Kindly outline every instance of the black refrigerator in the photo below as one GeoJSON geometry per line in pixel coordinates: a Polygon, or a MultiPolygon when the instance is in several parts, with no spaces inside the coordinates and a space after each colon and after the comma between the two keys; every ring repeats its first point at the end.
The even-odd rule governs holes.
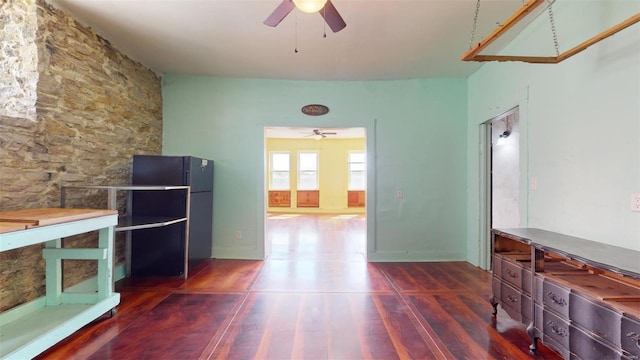
{"type": "MultiPolygon", "coordinates": [[[[192,269],[204,260],[212,257],[213,186],[213,161],[190,156],[133,155],[132,180],[133,185],[187,185],[191,186],[188,250],[188,268],[192,269]]],[[[185,223],[181,222],[167,226],[133,231],[131,235],[131,276],[163,276],[184,275],[185,249],[185,223]]],[[[157,191],[133,191],[132,208],[133,216],[180,216],[185,213],[186,191],[157,191]]]]}

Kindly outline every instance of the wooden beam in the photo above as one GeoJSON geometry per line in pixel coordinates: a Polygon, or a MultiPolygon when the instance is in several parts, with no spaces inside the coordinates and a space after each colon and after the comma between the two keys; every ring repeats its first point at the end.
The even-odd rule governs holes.
{"type": "Polygon", "coordinates": [[[496,61],[500,62],[513,61],[542,64],[555,64],[565,60],[570,57],[607,38],[639,22],[640,22],[640,13],[634,15],[620,23],[615,25],[555,57],[526,56],[504,55],[479,55],[480,50],[481,51],[521,20],[528,15],[528,13],[544,1],[531,0],[510,17],[505,24],[495,30],[476,47],[463,54],[462,61],[468,61],[485,62],[496,61]]]}
{"type": "Polygon", "coordinates": [[[507,32],[510,29],[527,16],[533,10],[545,2],[545,0],[529,0],[527,4],[524,5],[517,11],[503,24],[497,28],[489,35],[484,39],[475,47],[463,54],[461,59],[464,61],[475,61],[473,58],[492,43],[507,32]]]}
{"type": "Polygon", "coordinates": [[[590,46],[611,36],[626,28],[631,26],[636,23],[640,22],[640,13],[639,13],[616,25],[600,33],[558,56],[558,63],[586,49],[590,46]]]}
{"type": "Polygon", "coordinates": [[[478,62],[485,62],[496,61],[500,62],[515,61],[531,63],[550,64],[557,63],[557,57],[548,57],[526,56],[513,56],[491,55],[475,55],[472,60],[478,62]]]}

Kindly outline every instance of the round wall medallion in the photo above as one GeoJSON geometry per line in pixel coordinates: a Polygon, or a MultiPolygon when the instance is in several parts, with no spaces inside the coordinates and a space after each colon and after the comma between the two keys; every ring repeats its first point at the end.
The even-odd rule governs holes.
{"type": "Polygon", "coordinates": [[[329,108],[327,106],[318,104],[310,104],[302,107],[301,110],[303,114],[313,116],[318,116],[327,114],[329,112],[329,108]]]}

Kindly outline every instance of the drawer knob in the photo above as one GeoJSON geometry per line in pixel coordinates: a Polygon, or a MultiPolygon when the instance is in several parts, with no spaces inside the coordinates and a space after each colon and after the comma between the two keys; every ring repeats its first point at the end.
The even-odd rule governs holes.
{"type": "Polygon", "coordinates": [[[509,269],[506,270],[506,271],[508,275],[512,277],[513,278],[518,278],[518,274],[514,272],[509,269]]]}
{"type": "Polygon", "coordinates": [[[518,299],[510,294],[507,295],[508,300],[510,300],[510,301],[515,303],[516,301],[517,303],[518,299]]]}
{"type": "Polygon", "coordinates": [[[548,297],[556,304],[562,306],[566,306],[567,304],[566,300],[563,298],[558,296],[554,293],[552,291],[548,291],[547,294],[548,297]]]}
{"type": "Polygon", "coordinates": [[[560,327],[556,325],[553,321],[547,321],[547,324],[551,327],[551,331],[560,336],[565,337],[567,336],[567,333],[566,328],[560,327]]]}
{"type": "Polygon", "coordinates": [[[640,335],[635,332],[631,331],[633,332],[628,333],[626,336],[632,339],[635,342],[636,348],[637,346],[639,350],[640,348],[640,335]]]}

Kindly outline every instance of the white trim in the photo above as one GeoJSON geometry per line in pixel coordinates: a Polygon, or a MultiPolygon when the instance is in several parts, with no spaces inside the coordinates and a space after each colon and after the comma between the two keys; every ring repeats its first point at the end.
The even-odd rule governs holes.
{"type": "MultiPolygon", "coordinates": [[[[365,133],[365,149],[367,156],[367,185],[365,210],[367,222],[367,255],[374,254],[377,248],[376,239],[376,162],[376,129],[377,119],[373,118],[365,119],[348,119],[326,118],[323,122],[323,128],[341,127],[358,128],[363,128],[365,133]]],[[[259,154],[260,160],[264,165],[263,169],[257,174],[258,180],[262,179],[263,191],[256,191],[256,217],[257,221],[256,228],[256,245],[257,255],[264,259],[266,251],[265,234],[265,227],[267,208],[266,196],[267,192],[266,165],[266,138],[266,128],[286,126],[299,123],[297,119],[281,119],[274,121],[261,121],[257,123],[266,123],[270,125],[257,125],[255,133],[260,135],[263,146],[259,154]]],[[[213,249],[222,259],[226,256],[233,256],[243,249],[230,250],[223,248],[213,249]]]]}
{"type": "Polygon", "coordinates": [[[488,251],[491,245],[490,238],[492,204],[491,206],[492,190],[491,175],[492,167],[491,138],[492,120],[489,120],[484,123],[480,124],[479,135],[479,160],[479,228],[478,251],[478,264],[482,269],[491,270],[491,251],[488,251]]]}

